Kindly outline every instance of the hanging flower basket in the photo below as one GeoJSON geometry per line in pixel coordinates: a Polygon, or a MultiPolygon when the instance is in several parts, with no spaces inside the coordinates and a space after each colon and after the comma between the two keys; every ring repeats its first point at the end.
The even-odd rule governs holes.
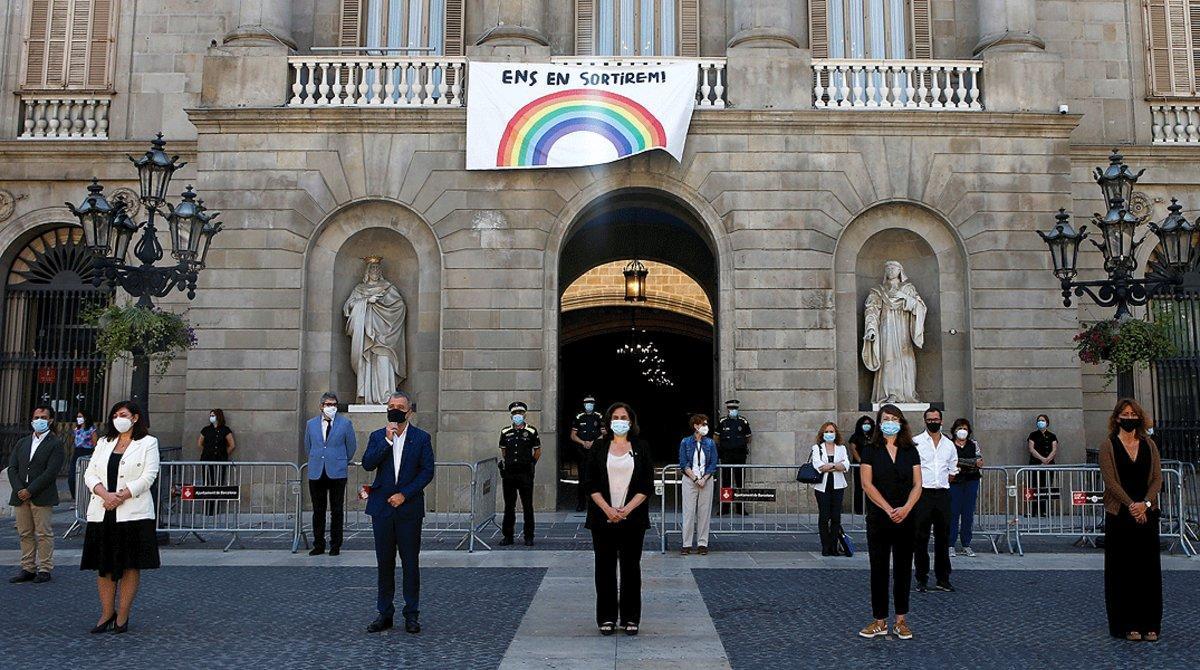
{"type": "Polygon", "coordinates": [[[1097,322],[1076,335],[1074,339],[1079,357],[1082,362],[1097,365],[1106,362],[1105,380],[1108,384],[1120,373],[1148,367],[1151,362],[1174,355],[1175,349],[1168,324],[1163,321],[1154,322],[1131,318],[1123,320],[1108,320],[1097,322]]]}
{"type": "Polygon", "coordinates": [[[153,365],[154,376],[160,380],[176,358],[194,346],[197,342],[194,330],[184,316],[156,308],[146,308],[131,304],[122,306],[112,305],[87,311],[83,315],[84,321],[97,328],[98,333],[96,342],[97,350],[110,362],[121,359],[132,360],[134,352],[141,352],[148,356],[153,365]]]}

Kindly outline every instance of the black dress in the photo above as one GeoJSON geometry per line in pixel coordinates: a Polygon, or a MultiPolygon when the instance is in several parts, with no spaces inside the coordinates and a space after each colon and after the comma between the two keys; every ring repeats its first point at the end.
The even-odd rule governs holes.
{"type": "MultiPolygon", "coordinates": [[[[1126,506],[1122,506],[1117,515],[1106,514],[1104,578],[1106,605],[1110,635],[1123,638],[1130,632],[1160,633],[1162,618],[1162,583],[1157,516],[1154,512],[1145,524],[1137,524],[1126,506]]],[[[1116,472],[1121,486],[1134,502],[1146,500],[1149,485],[1151,462],[1150,446],[1144,441],[1140,444],[1136,460],[1131,460],[1120,440],[1115,436],[1111,438],[1116,472]]]]}
{"type": "MultiPolygon", "coordinates": [[[[106,510],[103,521],[87,523],[81,561],[81,570],[95,570],[100,575],[118,581],[125,569],[157,569],[160,565],[154,519],[116,522],[116,510],[106,510]]],[[[119,467],[122,455],[114,452],[110,455],[107,467],[106,490],[116,491],[119,467]]]]}

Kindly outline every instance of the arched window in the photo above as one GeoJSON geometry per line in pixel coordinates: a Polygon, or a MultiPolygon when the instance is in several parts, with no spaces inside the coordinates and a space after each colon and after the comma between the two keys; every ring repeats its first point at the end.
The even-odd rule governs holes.
{"type": "Polygon", "coordinates": [[[55,408],[57,421],[73,423],[74,413],[83,408],[94,418],[104,413],[108,371],[106,361],[95,350],[95,329],[83,322],[82,315],[89,307],[107,304],[111,299],[111,291],[92,286],[93,269],[90,251],[84,246],[82,228],[64,225],[44,232],[31,239],[10,262],[4,287],[3,338],[0,353],[0,457],[6,459],[16,441],[30,432],[28,422],[32,407],[45,403],[55,408]]]}

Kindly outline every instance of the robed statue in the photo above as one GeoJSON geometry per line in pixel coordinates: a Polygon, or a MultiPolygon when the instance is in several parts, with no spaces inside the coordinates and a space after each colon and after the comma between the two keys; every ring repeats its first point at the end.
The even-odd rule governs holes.
{"type": "Polygon", "coordinates": [[[406,306],[398,289],[383,277],[380,257],[372,256],[364,259],[366,265],[363,281],[354,288],[344,306],[346,320],[345,333],[351,337],[351,366],[357,376],[357,394],[359,402],[367,404],[386,404],[390,395],[406,377],[405,328],[406,306]]]}
{"type": "Polygon", "coordinates": [[[890,260],[885,263],[883,284],[872,288],[866,300],[864,313],[865,323],[862,352],[862,359],[867,369],[875,373],[872,394],[873,404],[920,402],[916,392],[916,362],[915,349],[923,348],[925,321],[927,308],[914,285],[909,282],[900,262],[890,260]]]}

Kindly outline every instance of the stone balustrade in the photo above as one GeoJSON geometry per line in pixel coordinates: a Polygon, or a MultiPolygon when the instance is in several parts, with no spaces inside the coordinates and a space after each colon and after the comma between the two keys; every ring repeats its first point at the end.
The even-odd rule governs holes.
{"type": "Polygon", "coordinates": [[[288,106],[314,107],[329,106],[392,107],[464,107],[464,88],[466,72],[466,59],[449,57],[398,57],[361,55],[339,56],[310,56],[288,57],[291,76],[291,96],[287,102],[288,106]]]}
{"type": "Polygon", "coordinates": [[[726,58],[636,57],[600,56],[598,57],[556,57],[551,60],[556,63],[580,66],[654,66],[666,63],[683,61],[696,63],[698,67],[697,107],[706,108],[723,108],[727,106],[726,91],[726,58]]]}
{"type": "Polygon", "coordinates": [[[21,126],[18,137],[22,139],[108,139],[108,115],[112,96],[65,92],[55,94],[20,94],[21,108],[21,126]]]}
{"type": "Polygon", "coordinates": [[[1200,104],[1164,103],[1151,105],[1152,140],[1153,144],[1200,144],[1200,104]]]}
{"type": "Polygon", "coordinates": [[[980,86],[983,61],[823,59],[814,59],[814,106],[820,109],[922,109],[979,111],[983,109],[980,86]]]}

